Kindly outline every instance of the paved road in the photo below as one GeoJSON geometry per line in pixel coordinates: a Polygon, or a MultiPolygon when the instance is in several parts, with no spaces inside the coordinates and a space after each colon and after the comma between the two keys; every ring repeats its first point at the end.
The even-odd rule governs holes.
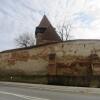
{"type": "Polygon", "coordinates": [[[0,100],[100,100],[100,95],[96,95],[83,93],[82,95],[82,93],[80,94],[76,93],[78,94],[72,93],[66,93],[68,92],[64,93],[57,92],[44,90],[39,89],[35,89],[28,87],[12,86],[0,84],[0,100]]]}

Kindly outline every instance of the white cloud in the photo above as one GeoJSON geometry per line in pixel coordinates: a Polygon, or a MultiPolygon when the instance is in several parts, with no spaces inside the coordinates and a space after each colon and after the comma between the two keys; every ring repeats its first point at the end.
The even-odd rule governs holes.
{"type": "Polygon", "coordinates": [[[99,36],[100,30],[100,8],[99,3],[100,5],[100,0],[0,0],[0,36],[1,38],[4,37],[4,40],[0,39],[0,50],[8,49],[10,48],[14,48],[14,38],[20,34],[26,32],[30,32],[34,33],[35,28],[39,23],[44,13],[45,14],[46,14],[50,20],[53,25],[56,26],[57,24],[61,24],[64,20],[66,22],[70,20],[73,24],[74,29],[73,27],[72,33],[75,38],[100,38],[100,34],[99,36]]]}

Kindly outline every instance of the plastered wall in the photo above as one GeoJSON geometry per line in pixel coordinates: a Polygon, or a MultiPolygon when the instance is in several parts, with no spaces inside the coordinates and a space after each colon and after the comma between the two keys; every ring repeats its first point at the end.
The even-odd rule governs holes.
{"type": "MultiPolygon", "coordinates": [[[[71,40],[66,42],[61,43],[49,44],[50,45],[39,46],[27,49],[20,49],[5,51],[0,53],[0,72],[1,74],[8,73],[20,74],[31,75],[46,75],[48,72],[48,65],[49,61],[48,56],[50,53],[55,53],[56,55],[56,62],[59,63],[69,64],[69,65],[75,61],[77,59],[84,59],[88,57],[89,55],[93,54],[97,54],[99,58],[100,54],[100,41],[98,40],[71,40]]],[[[98,67],[94,67],[94,68],[96,72],[96,68],[99,70],[100,69],[99,66],[98,67]]],[[[59,70],[58,71],[60,74],[59,70]]],[[[68,70],[67,68],[66,70],[68,70]]]]}

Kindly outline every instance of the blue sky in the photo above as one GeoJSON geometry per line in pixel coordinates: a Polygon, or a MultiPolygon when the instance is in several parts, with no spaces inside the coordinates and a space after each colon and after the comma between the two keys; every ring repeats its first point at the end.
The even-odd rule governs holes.
{"type": "Polygon", "coordinates": [[[0,51],[8,49],[16,48],[16,46],[14,40],[17,37],[21,34],[26,33],[24,32],[29,32],[34,34],[35,27],[38,25],[43,15],[46,14],[49,19],[54,27],[56,28],[57,25],[60,25],[67,22],[71,22],[73,27],[71,33],[73,37],[73,39],[88,39],[86,38],[93,39],[100,39],[100,8],[99,3],[100,5],[100,0],[0,0],[0,51]]]}

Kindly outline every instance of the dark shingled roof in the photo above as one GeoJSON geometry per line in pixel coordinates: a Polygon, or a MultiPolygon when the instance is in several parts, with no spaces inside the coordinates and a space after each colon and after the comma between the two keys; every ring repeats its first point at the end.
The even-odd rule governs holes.
{"type": "Polygon", "coordinates": [[[43,30],[45,31],[41,33],[43,33],[42,38],[43,40],[47,40],[53,42],[51,41],[61,42],[60,36],[59,36],[55,30],[55,29],[51,24],[46,16],[44,15],[38,27],[39,28],[44,29],[46,30],[43,30]],[[45,29],[45,28],[46,28],[47,29],[45,29]]]}

